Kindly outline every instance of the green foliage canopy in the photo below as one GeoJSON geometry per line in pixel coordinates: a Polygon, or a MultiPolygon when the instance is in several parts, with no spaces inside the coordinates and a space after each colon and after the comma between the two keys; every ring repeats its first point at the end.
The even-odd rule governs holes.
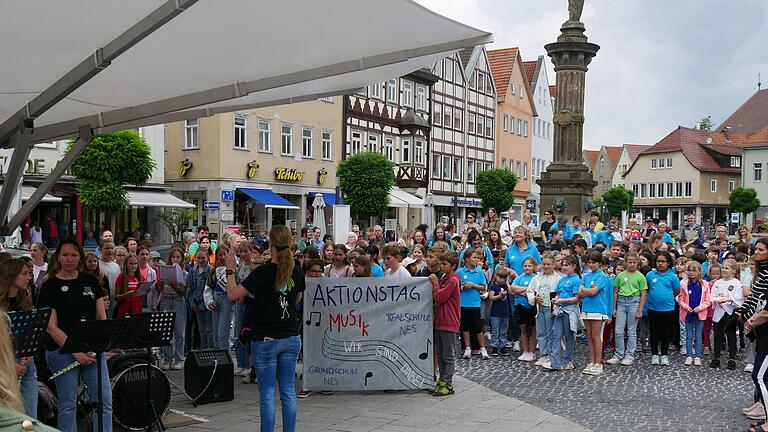
{"type": "Polygon", "coordinates": [[[513,205],[514,201],[514,197],[513,192],[518,180],[512,172],[502,169],[493,169],[479,172],[476,177],[476,190],[479,197],[481,198],[483,211],[493,207],[499,212],[505,211],[513,205]]]}
{"type": "Polygon", "coordinates": [[[740,213],[748,214],[753,212],[759,208],[761,204],[757,196],[757,191],[753,188],[745,188],[741,187],[739,188],[735,188],[731,193],[729,199],[729,205],[731,209],[740,213]]]}
{"type": "Polygon", "coordinates": [[[178,209],[172,209],[161,213],[157,216],[171,233],[174,240],[182,241],[181,236],[184,229],[188,226],[189,222],[196,218],[198,213],[197,209],[191,208],[180,208],[178,209]]]}
{"type": "Polygon", "coordinates": [[[633,193],[625,188],[622,184],[605,191],[602,197],[602,202],[605,206],[612,217],[620,217],[623,211],[630,211],[633,206],[633,193]]]}
{"type": "Polygon", "coordinates": [[[364,152],[349,157],[339,163],[337,170],[340,178],[340,187],[344,197],[345,203],[350,205],[351,213],[360,217],[366,217],[379,215],[386,211],[389,205],[389,192],[394,183],[393,163],[383,155],[377,152],[364,152]]]}
{"type": "MultiPolygon", "coordinates": [[[[88,208],[99,211],[107,211],[120,210],[127,208],[129,204],[126,193],[122,186],[129,184],[139,186],[144,185],[149,179],[156,164],[151,155],[151,148],[135,131],[127,130],[97,135],[72,164],[72,172],[80,184],[79,189],[81,202],[88,208]]],[[[68,151],[74,146],[74,141],[70,141],[68,151]]]]}

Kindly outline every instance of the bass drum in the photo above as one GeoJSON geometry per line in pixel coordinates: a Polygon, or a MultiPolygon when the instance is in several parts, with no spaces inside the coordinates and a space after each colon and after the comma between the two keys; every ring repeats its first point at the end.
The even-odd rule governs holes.
{"type": "Polygon", "coordinates": [[[149,409],[147,395],[147,380],[150,379],[150,390],[155,411],[162,418],[167,412],[170,406],[171,392],[170,382],[162,370],[153,365],[139,364],[130,367],[116,375],[112,381],[113,413],[114,422],[129,430],[141,430],[151,426],[153,419],[153,413],[149,409]]]}

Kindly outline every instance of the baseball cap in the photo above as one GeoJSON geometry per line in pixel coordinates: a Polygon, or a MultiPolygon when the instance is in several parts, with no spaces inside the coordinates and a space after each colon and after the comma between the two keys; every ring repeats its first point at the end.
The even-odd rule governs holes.
{"type": "Polygon", "coordinates": [[[160,259],[161,257],[159,252],[155,251],[151,251],[149,255],[149,258],[152,259],[160,259]]]}
{"type": "Polygon", "coordinates": [[[401,266],[406,267],[416,262],[416,260],[411,257],[407,257],[403,259],[400,264],[401,266]]]}

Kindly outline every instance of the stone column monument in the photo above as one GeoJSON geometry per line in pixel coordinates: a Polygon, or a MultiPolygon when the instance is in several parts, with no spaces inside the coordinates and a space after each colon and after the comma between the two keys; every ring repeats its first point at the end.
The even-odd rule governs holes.
{"type": "Polygon", "coordinates": [[[585,78],[587,67],[599,49],[598,45],[587,41],[584,24],[580,20],[584,0],[569,0],[569,19],[561,26],[561,34],[554,43],[547,44],[545,48],[554,63],[556,75],[556,89],[554,113],[554,143],[553,160],[537,182],[541,188],[541,210],[553,209],[557,220],[564,215],[570,219],[576,215],[583,216],[594,208],[592,201],[594,188],[597,184],[584,162],[582,155],[584,112],[585,78]]]}

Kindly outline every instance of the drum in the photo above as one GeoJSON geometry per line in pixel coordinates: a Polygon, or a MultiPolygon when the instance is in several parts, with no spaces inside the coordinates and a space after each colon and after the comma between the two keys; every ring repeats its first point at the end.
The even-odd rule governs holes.
{"type": "Polygon", "coordinates": [[[113,418],[116,423],[129,430],[142,430],[151,425],[153,420],[153,414],[149,408],[147,390],[147,379],[150,379],[150,392],[155,410],[161,418],[166,414],[170,406],[171,392],[170,382],[162,370],[153,365],[137,364],[126,369],[116,375],[112,381],[113,413],[113,418]]]}

